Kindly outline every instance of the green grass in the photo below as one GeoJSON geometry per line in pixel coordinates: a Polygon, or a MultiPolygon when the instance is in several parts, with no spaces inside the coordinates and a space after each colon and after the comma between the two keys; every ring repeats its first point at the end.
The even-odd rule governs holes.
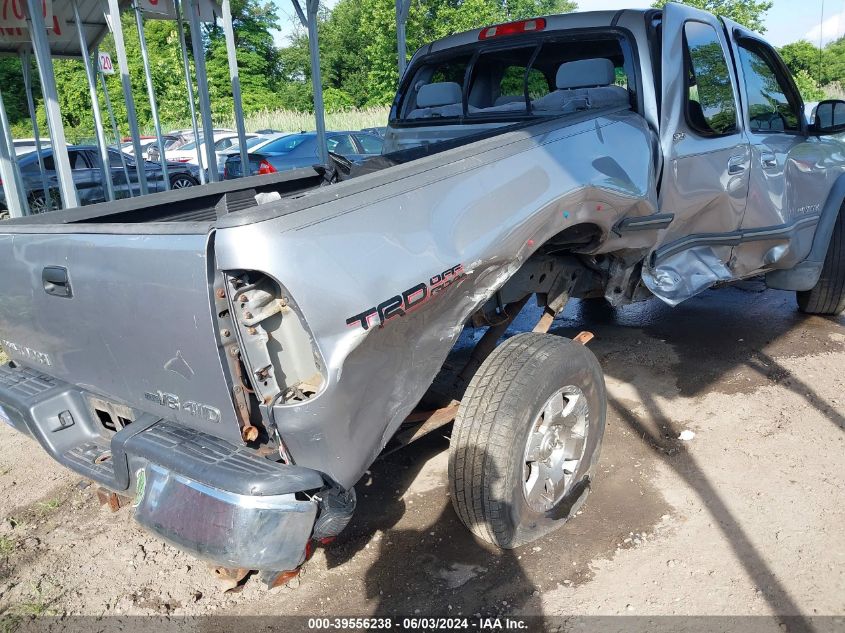
{"type": "Polygon", "coordinates": [[[4,352],[1,347],[0,350],[0,365],[7,363],[9,360],[8,356],[4,352]]]}
{"type": "Polygon", "coordinates": [[[37,505],[41,514],[46,514],[56,509],[61,506],[61,501],[57,499],[51,499],[46,501],[37,503],[37,505]]]}
{"type": "Polygon", "coordinates": [[[7,556],[13,552],[16,548],[17,544],[15,540],[6,536],[0,536],[0,556],[7,556]]]}
{"type": "MultiPolygon", "coordinates": [[[[246,117],[244,122],[247,132],[253,132],[260,129],[272,129],[287,132],[312,131],[317,127],[313,113],[284,110],[254,112],[246,117]]],[[[390,108],[385,106],[361,109],[355,108],[325,114],[327,130],[359,130],[365,128],[386,126],[390,108]]],[[[174,129],[190,129],[191,121],[163,123],[163,131],[174,129]]],[[[237,129],[233,117],[219,119],[214,121],[215,127],[237,129]]],[[[142,134],[150,135],[155,132],[152,128],[142,130],[142,134]]]]}

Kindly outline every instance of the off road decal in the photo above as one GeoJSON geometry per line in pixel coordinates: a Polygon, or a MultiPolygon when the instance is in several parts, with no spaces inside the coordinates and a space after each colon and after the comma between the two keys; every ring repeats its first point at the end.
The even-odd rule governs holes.
{"type": "Polygon", "coordinates": [[[365,331],[375,324],[382,328],[391,318],[404,316],[408,313],[420,307],[457,282],[467,276],[463,264],[459,264],[430,278],[427,283],[422,282],[387,300],[346,320],[347,325],[351,327],[362,327],[365,331]]]}

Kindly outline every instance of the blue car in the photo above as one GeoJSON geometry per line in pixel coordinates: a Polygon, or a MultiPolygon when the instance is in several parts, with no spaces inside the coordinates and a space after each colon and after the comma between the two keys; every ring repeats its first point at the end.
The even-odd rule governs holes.
{"type": "MultiPolygon", "coordinates": [[[[259,151],[249,153],[249,175],[267,174],[311,166],[319,162],[316,131],[284,136],[275,141],[262,146],[259,151]]],[[[329,132],[326,137],[329,151],[355,162],[360,162],[382,153],[383,140],[377,136],[362,132],[329,132]]],[[[233,155],[226,160],[224,174],[225,179],[240,178],[243,174],[240,155],[233,155]]]]}

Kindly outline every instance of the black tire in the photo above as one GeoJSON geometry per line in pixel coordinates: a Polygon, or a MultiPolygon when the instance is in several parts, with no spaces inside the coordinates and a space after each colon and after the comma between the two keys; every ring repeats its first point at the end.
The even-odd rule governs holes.
{"type": "Polygon", "coordinates": [[[585,347],[568,339],[546,334],[524,333],[510,339],[501,345],[487,358],[473,378],[462,400],[452,434],[448,467],[451,499],[460,520],[479,538],[502,548],[511,549],[536,539],[561,525],[574,514],[586,498],[598,459],[605,426],[606,410],[606,392],[602,370],[595,356],[585,347]],[[574,385],[583,392],[589,410],[582,459],[572,475],[574,484],[554,506],[545,511],[538,511],[529,505],[522,486],[526,479],[526,444],[543,409],[550,397],[566,385],[574,385]]]}
{"type": "Polygon", "coordinates": [[[192,177],[188,175],[175,175],[170,178],[171,189],[178,189],[196,186],[199,184],[197,180],[192,177]]]}
{"type": "Polygon", "coordinates": [[[816,285],[810,291],[800,291],[796,293],[798,306],[801,311],[809,314],[826,315],[840,315],[845,309],[845,219],[841,210],[835,223],[820,277],[816,285]]]}

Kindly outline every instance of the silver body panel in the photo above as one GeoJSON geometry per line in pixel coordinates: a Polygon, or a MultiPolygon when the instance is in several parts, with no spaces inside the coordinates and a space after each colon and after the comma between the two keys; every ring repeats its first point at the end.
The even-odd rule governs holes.
{"type": "MultiPolygon", "coordinates": [[[[109,209],[62,212],[67,224],[46,225],[44,219],[0,224],[1,293],[0,333],[13,359],[73,385],[75,404],[84,391],[240,445],[230,368],[221,355],[220,303],[246,310],[247,304],[212,290],[252,272],[274,279],[285,296],[281,320],[299,317],[297,345],[283,352],[308,356],[323,375],[305,401],[278,405],[271,392],[261,393],[264,421],[271,405],[279,433],[296,466],[321,473],[328,483],[349,489],[359,479],[428,389],[465,324],[550,240],[576,227],[589,227],[597,239],[572,251],[583,261],[613,260],[635,291],[624,298],[608,278],[603,291],[615,303],[648,297],[640,281],[665,302],[676,304],[714,284],[764,272],[774,286],[805,290],[817,280],[833,221],[845,196],[845,136],[811,137],[804,126],[798,135],[754,135],[740,119],[735,133],[719,138],[700,138],[683,120],[684,73],[681,29],[686,20],[703,21],[717,29],[727,59],[732,61],[733,31],[707,13],[671,4],[664,13],[662,59],[653,62],[654,45],[644,11],[603,12],[549,17],[549,30],[602,27],[624,30],[635,45],[636,107],[592,111],[542,120],[321,188],[311,169],[297,172],[285,190],[291,197],[247,208],[260,179],[243,179],[244,197],[233,196],[235,184],[217,184],[191,192],[171,192],[112,206],[126,214],[161,201],[183,208],[188,198],[217,199],[184,222],[109,223],[109,209]],[[373,308],[423,285],[426,300],[391,319],[373,308]],[[49,295],[44,267],[66,267],[73,297],[49,295]],[[201,419],[185,401],[218,411],[220,420],[201,419]],[[231,211],[226,200],[245,203],[231,211]]],[[[199,553],[223,533],[189,542],[192,511],[221,504],[224,524],[267,531],[268,514],[244,516],[239,508],[254,502],[192,484],[191,472],[153,472],[138,518],[166,538],[199,553]],[[173,509],[170,501],[189,495],[192,507],[173,509]]],[[[234,565],[280,565],[293,559],[314,517],[310,503],[276,498],[295,526],[284,560],[269,560],[237,543],[216,557],[234,565]]],[[[403,126],[392,121],[387,147],[402,147],[461,135],[473,126],[403,126]]],[[[410,69],[429,53],[476,42],[478,30],[433,43],[417,52],[410,69]]],[[[731,66],[732,90],[740,105],[745,99],[741,70],[731,66]]],[[[248,371],[256,339],[246,346],[243,326],[237,330],[248,371]]]]}

